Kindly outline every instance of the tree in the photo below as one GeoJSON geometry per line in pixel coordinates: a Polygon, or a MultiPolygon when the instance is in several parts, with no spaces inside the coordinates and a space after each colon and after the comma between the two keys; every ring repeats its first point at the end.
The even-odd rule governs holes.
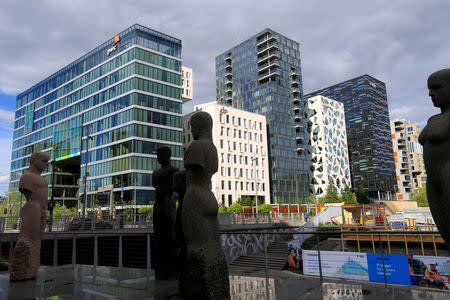
{"type": "Polygon", "coordinates": [[[424,186],[419,188],[418,189],[418,190],[414,192],[410,195],[411,200],[416,201],[418,207],[428,207],[429,205],[427,198],[426,189],[426,187],[424,186]]]}
{"type": "Polygon", "coordinates": [[[272,207],[273,209],[272,205],[268,204],[262,204],[258,206],[258,213],[268,213],[272,212],[272,207]]]}
{"type": "Polygon", "coordinates": [[[15,190],[8,193],[7,198],[6,200],[1,202],[0,205],[0,209],[3,213],[6,207],[7,209],[7,216],[19,216],[21,207],[22,206],[26,203],[25,195],[24,197],[18,190],[15,190]]]}
{"type": "Polygon", "coordinates": [[[370,204],[371,202],[367,195],[367,193],[362,185],[359,185],[356,194],[356,199],[359,204],[370,204]]]}
{"type": "Polygon", "coordinates": [[[228,207],[228,212],[231,213],[235,214],[240,213],[244,210],[243,209],[242,205],[236,202],[234,203],[228,207]]]}
{"type": "Polygon", "coordinates": [[[151,214],[152,212],[152,208],[149,206],[142,206],[144,207],[140,207],[138,210],[138,213],[141,214],[151,214]]]}
{"type": "Polygon", "coordinates": [[[308,196],[308,198],[307,203],[312,204],[316,204],[317,200],[317,198],[315,192],[314,192],[312,193],[308,196]]]}
{"type": "Polygon", "coordinates": [[[319,199],[321,204],[328,203],[337,203],[341,202],[341,200],[338,194],[337,188],[332,184],[330,182],[327,187],[325,196],[324,196],[319,199]]]}
{"type": "Polygon", "coordinates": [[[253,198],[249,196],[245,196],[243,197],[238,199],[237,203],[241,204],[243,206],[255,206],[255,202],[253,198]]]}
{"type": "Polygon", "coordinates": [[[350,187],[346,186],[345,187],[344,192],[341,197],[341,202],[343,202],[346,204],[358,204],[355,194],[353,192],[350,187]]]}
{"type": "Polygon", "coordinates": [[[61,205],[60,203],[56,202],[53,211],[53,217],[64,216],[71,216],[75,215],[75,213],[76,209],[74,208],[70,209],[65,206],[66,205],[61,205]]]}
{"type": "Polygon", "coordinates": [[[228,211],[227,207],[225,206],[220,206],[218,209],[218,213],[227,213],[228,211]]]}

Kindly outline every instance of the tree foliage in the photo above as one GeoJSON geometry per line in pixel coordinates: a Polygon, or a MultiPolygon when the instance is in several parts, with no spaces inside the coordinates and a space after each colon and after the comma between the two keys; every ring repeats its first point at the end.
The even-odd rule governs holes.
{"type": "Polygon", "coordinates": [[[356,199],[359,204],[371,204],[371,203],[370,199],[369,199],[366,191],[362,185],[359,185],[357,190],[356,193],[356,199]]]}
{"type": "Polygon", "coordinates": [[[7,194],[7,199],[6,199],[0,203],[0,208],[2,215],[5,209],[6,207],[8,212],[7,216],[19,216],[20,214],[20,209],[26,202],[25,196],[24,196],[17,190],[15,190],[7,194]],[[7,203],[11,203],[10,207],[7,203]]]}
{"type": "Polygon", "coordinates": [[[339,196],[337,189],[334,185],[334,184],[329,183],[327,187],[325,196],[324,196],[319,199],[321,204],[328,203],[337,203],[341,202],[341,198],[339,196]]]}
{"type": "Polygon", "coordinates": [[[424,186],[419,188],[417,188],[419,189],[410,195],[411,200],[416,201],[418,207],[428,207],[429,205],[427,198],[426,189],[426,187],[424,186]]]}
{"type": "Polygon", "coordinates": [[[272,206],[271,204],[262,204],[258,206],[258,213],[268,213],[272,212],[273,207],[272,206]]]}
{"type": "Polygon", "coordinates": [[[249,196],[245,196],[243,197],[238,199],[237,203],[238,203],[243,206],[255,206],[256,203],[255,202],[254,198],[249,196]]]}
{"type": "Polygon", "coordinates": [[[64,205],[62,205],[56,201],[55,206],[53,209],[53,215],[54,217],[61,216],[72,216],[76,214],[76,208],[68,208],[64,205]]]}
{"type": "Polygon", "coordinates": [[[317,198],[315,193],[313,193],[315,192],[311,193],[308,197],[307,203],[312,204],[316,204],[317,198]]]}
{"type": "Polygon", "coordinates": [[[149,206],[142,206],[144,207],[140,207],[138,210],[138,213],[141,214],[148,214],[152,213],[152,208],[149,206]]]}
{"type": "Polygon", "coordinates": [[[244,210],[243,209],[242,205],[236,202],[234,203],[233,204],[229,206],[227,211],[230,213],[234,213],[235,214],[240,213],[244,210]]]}
{"type": "Polygon", "coordinates": [[[344,190],[344,192],[341,197],[341,202],[343,202],[346,204],[358,204],[356,197],[354,193],[351,189],[350,187],[346,186],[344,190]]]}
{"type": "Polygon", "coordinates": [[[218,213],[227,213],[228,211],[227,207],[225,206],[220,206],[218,209],[218,213]]]}

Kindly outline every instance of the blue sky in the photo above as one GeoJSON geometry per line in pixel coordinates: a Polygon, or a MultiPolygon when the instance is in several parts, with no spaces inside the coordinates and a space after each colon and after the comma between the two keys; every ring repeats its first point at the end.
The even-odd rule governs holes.
{"type": "Polygon", "coordinates": [[[437,109],[431,106],[426,85],[427,76],[436,70],[449,67],[450,57],[450,1],[390,0],[367,1],[345,0],[323,0],[318,2],[298,0],[272,1],[195,1],[140,1],[136,0],[120,1],[101,0],[93,1],[78,0],[68,1],[49,0],[33,1],[1,0],[0,6],[0,125],[0,196],[6,192],[9,170],[15,96],[58,70],[133,24],[138,23],[181,39],[183,43],[183,64],[194,69],[194,100],[184,105],[184,113],[190,112],[194,105],[215,100],[215,57],[245,39],[268,27],[300,43],[304,94],[367,73],[385,82],[387,87],[390,117],[408,119],[424,126],[431,115],[438,113],[437,109]]]}

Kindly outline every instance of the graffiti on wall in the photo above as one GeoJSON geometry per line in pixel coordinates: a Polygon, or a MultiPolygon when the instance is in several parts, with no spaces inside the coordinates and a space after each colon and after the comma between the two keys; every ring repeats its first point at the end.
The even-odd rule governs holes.
{"type": "MultiPolygon", "coordinates": [[[[262,252],[264,251],[264,234],[262,233],[255,234],[251,233],[247,234],[240,233],[236,234],[221,234],[221,243],[225,253],[228,264],[237,259],[238,257],[252,254],[262,252]]],[[[267,245],[269,245],[280,239],[280,235],[276,232],[282,232],[283,228],[278,230],[273,230],[267,233],[267,245]]]]}

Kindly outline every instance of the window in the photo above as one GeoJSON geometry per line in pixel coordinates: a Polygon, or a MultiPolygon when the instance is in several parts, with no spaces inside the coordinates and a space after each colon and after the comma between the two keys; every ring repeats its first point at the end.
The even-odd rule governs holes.
{"type": "Polygon", "coordinates": [[[234,155],[234,162],[236,165],[237,161],[237,155],[234,155]]]}
{"type": "Polygon", "coordinates": [[[231,181],[228,181],[228,189],[231,190],[232,189],[232,185],[231,181]]]}
{"type": "Polygon", "coordinates": [[[231,176],[231,167],[228,167],[228,176],[231,176]]]}
{"type": "Polygon", "coordinates": [[[224,180],[221,181],[221,187],[223,191],[225,187],[225,185],[224,180]]]}
{"type": "Polygon", "coordinates": [[[226,123],[229,124],[229,115],[226,115],[226,123]]]}
{"type": "Polygon", "coordinates": [[[238,117],[238,126],[241,126],[241,119],[242,118],[238,117]]]}
{"type": "Polygon", "coordinates": [[[221,138],[220,143],[220,148],[223,149],[223,141],[221,138]]]}
{"type": "Polygon", "coordinates": [[[223,167],[221,167],[221,176],[225,176],[225,168],[223,167]]]}
{"type": "Polygon", "coordinates": [[[224,155],[225,154],[221,153],[221,163],[224,163],[224,155]]]}
{"type": "Polygon", "coordinates": [[[233,142],[233,150],[236,151],[236,142],[233,142]]]}
{"type": "Polygon", "coordinates": [[[224,128],[222,125],[221,128],[220,134],[222,137],[224,132],[224,128]]]}

